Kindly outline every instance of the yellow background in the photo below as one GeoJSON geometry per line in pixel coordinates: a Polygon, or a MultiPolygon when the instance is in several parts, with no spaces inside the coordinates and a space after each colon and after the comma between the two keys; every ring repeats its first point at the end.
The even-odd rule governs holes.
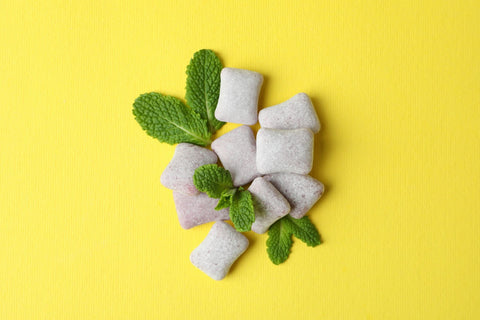
{"type": "MultiPolygon", "coordinates": [[[[17,319],[480,319],[480,5],[478,1],[156,1],[38,1],[0,0],[0,320],[17,319]],[[289,261],[276,267],[267,258],[265,247],[266,236],[246,233],[252,244],[221,283],[213,281],[189,263],[189,254],[207,235],[211,224],[184,231],[178,223],[170,190],[160,186],[159,178],[175,149],[145,135],[131,114],[132,102],[141,92],[154,91],[184,97],[185,68],[194,52],[202,48],[215,49],[226,66],[255,70],[266,76],[259,105],[275,105],[303,90],[312,97],[324,129],[316,136],[313,176],[326,184],[326,194],[309,214],[326,242],[313,250],[296,240],[289,261]]],[[[230,124],[222,132],[235,128],[230,124]]]]}

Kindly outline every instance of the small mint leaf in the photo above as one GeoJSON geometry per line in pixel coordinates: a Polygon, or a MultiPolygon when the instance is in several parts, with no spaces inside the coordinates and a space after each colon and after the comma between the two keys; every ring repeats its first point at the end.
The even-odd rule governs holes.
{"type": "Polygon", "coordinates": [[[268,238],[266,242],[267,248],[267,252],[270,259],[273,263],[277,265],[282,263],[288,259],[293,242],[292,239],[292,230],[288,227],[290,226],[283,221],[286,221],[282,218],[274,223],[269,229],[268,234],[268,238]]]}
{"type": "Polygon", "coordinates": [[[209,129],[213,134],[225,124],[225,123],[216,119],[214,115],[218,100],[220,87],[220,73],[222,69],[222,65],[220,60],[212,50],[203,49],[195,53],[188,66],[186,72],[187,76],[186,87],[186,93],[185,97],[188,105],[194,110],[200,114],[203,119],[207,120],[209,129]]]}
{"type": "Polygon", "coordinates": [[[218,202],[216,207],[214,209],[218,211],[218,210],[222,210],[222,209],[230,207],[231,203],[231,198],[225,198],[221,197],[218,202]]]}
{"type": "Polygon", "coordinates": [[[153,92],[140,95],[135,101],[133,105],[133,113],[135,118],[142,128],[151,136],[161,141],[169,144],[190,143],[202,146],[210,145],[210,141],[211,134],[208,130],[206,121],[199,116],[195,111],[187,107],[183,102],[176,98],[171,96],[164,96],[158,93],[153,92]]]}
{"type": "Polygon", "coordinates": [[[315,226],[309,219],[306,215],[300,219],[296,219],[288,215],[284,218],[286,223],[287,221],[294,236],[299,239],[305,243],[309,246],[314,247],[321,244],[321,238],[319,233],[315,226]]]}
{"type": "Polygon", "coordinates": [[[195,170],[193,178],[194,185],[199,191],[204,192],[211,198],[220,198],[223,191],[233,188],[233,182],[229,171],[215,164],[208,164],[199,167],[195,170]]]}
{"type": "Polygon", "coordinates": [[[234,188],[228,190],[224,190],[221,194],[220,198],[216,207],[215,206],[215,210],[220,210],[225,208],[230,207],[233,200],[233,196],[237,190],[234,188]]]}
{"type": "Polygon", "coordinates": [[[229,213],[231,221],[232,221],[236,229],[241,232],[250,231],[252,224],[255,220],[255,216],[254,212],[252,196],[250,192],[246,190],[242,190],[244,191],[239,191],[234,194],[229,213]]]}

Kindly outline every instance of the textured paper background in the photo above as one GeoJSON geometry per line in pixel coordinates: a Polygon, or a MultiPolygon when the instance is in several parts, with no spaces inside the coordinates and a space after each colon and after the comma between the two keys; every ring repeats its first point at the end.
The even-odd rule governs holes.
{"type": "Polygon", "coordinates": [[[1,1],[0,13],[0,319],[438,319],[480,319],[480,195],[480,6],[478,1],[62,1],[1,1]],[[139,93],[154,91],[184,97],[185,68],[194,51],[203,48],[215,49],[226,66],[257,70],[266,76],[260,106],[274,105],[301,91],[311,94],[324,128],[316,137],[313,176],[327,184],[326,194],[310,214],[326,242],[314,250],[297,241],[288,262],[278,267],[270,263],[265,252],[265,237],[247,233],[252,245],[224,281],[215,282],[189,264],[189,254],[208,233],[209,225],[186,231],[179,228],[170,191],[160,186],[159,177],[175,150],[148,137],[133,119],[130,106],[139,93]]]}

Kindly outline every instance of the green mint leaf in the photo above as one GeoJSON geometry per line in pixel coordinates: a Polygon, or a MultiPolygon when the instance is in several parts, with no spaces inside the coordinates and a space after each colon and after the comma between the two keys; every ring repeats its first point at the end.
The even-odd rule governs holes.
{"type": "Polygon", "coordinates": [[[234,226],[238,231],[242,232],[251,230],[251,226],[255,219],[252,196],[250,192],[246,190],[242,190],[235,193],[231,204],[229,213],[231,221],[233,222],[234,226]]]}
{"type": "Polygon", "coordinates": [[[217,206],[213,209],[218,210],[222,210],[222,209],[230,207],[232,198],[230,197],[226,198],[222,197],[219,200],[217,206]]]}
{"type": "Polygon", "coordinates": [[[206,121],[199,116],[196,112],[189,108],[181,101],[175,97],[165,96],[154,92],[140,95],[135,101],[133,105],[133,113],[137,121],[144,130],[151,136],[161,141],[169,144],[188,143],[205,146],[211,143],[211,134],[208,130],[206,121]]]}
{"type": "Polygon", "coordinates": [[[321,238],[319,233],[315,226],[312,223],[306,215],[300,219],[296,219],[288,215],[283,219],[290,225],[290,228],[294,236],[304,242],[309,246],[314,247],[321,244],[321,238]]]}
{"type": "Polygon", "coordinates": [[[289,256],[292,244],[293,244],[292,235],[304,242],[309,246],[315,247],[321,243],[320,235],[315,227],[311,222],[307,216],[305,216],[300,219],[292,218],[289,214],[274,223],[270,228],[268,232],[267,247],[267,252],[270,259],[273,263],[277,265],[284,262],[289,256]]]}
{"type": "Polygon", "coordinates": [[[277,265],[282,263],[287,260],[289,256],[292,244],[293,244],[292,237],[292,231],[290,228],[288,222],[287,224],[283,218],[274,223],[269,229],[268,234],[268,238],[266,242],[267,248],[267,252],[270,259],[273,263],[277,265]]]}
{"type": "Polygon", "coordinates": [[[220,198],[223,191],[233,188],[233,184],[231,176],[229,171],[215,164],[208,164],[199,167],[195,170],[193,178],[194,185],[199,191],[204,192],[211,198],[220,198]]]}
{"type": "Polygon", "coordinates": [[[233,200],[233,196],[237,190],[234,188],[228,190],[224,190],[221,194],[220,198],[216,207],[215,206],[215,210],[220,210],[225,208],[230,207],[233,200]]]}
{"type": "Polygon", "coordinates": [[[185,97],[188,105],[194,110],[201,115],[203,119],[207,120],[210,131],[214,133],[226,123],[217,120],[214,115],[218,100],[220,85],[220,73],[222,69],[222,65],[219,59],[212,50],[203,49],[195,53],[188,66],[186,72],[187,76],[186,89],[186,93],[185,97]]]}

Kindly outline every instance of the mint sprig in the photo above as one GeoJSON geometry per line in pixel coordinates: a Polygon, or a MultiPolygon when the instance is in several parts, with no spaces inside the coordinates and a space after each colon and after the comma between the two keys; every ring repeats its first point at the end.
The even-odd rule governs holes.
{"type": "Polygon", "coordinates": [[[216,119],[214,115],[219,96],[220,84],[220,73],[223,67],[221,61],[212,50],[203,49],[195,53],[188,66],[186,72],[187,76],[186,87],[186,93],[185,97],[188,105],[194,110],[201,115],[202,118],[207,120],[209,129],[213,134],[226,123],[216,119]]]}
{"type": "Polygon", "coordinates": [[[202,146],[208,146],[211,142],[211,135],[225,124],[217,120],[214,115],[218,100],[220,85],[220,73],[223,65],[213,51],[204,49],[195,53],[187,68],[186,100],[189,107],[177,98],[153,92],[140,95],[134,102],[133,111],[135,118],[142,128],[151,136],[161,141],[169,144],[190,143],[202,146]]]}
{"type": "Polygon", "coordinates": [[[170,144],[175,144],[184,142],[204,146],[208,145],[212,142],[210,139],[211,135],[207,127],[206,120],[202,119],[199,114],[189,108],[180,99],[170,96],[164,96],[158,93],[153,92],[140,95],[135,101],[133,105],[133,113],[135,118],[142,128],[151,136],[162,142],[170,144]]]}
{"type": "Polygon", "coordinates": [[[267,252],[270,259],[276,265],[283,263],[289,256],[293,242],[292,235],[293,235],[310,246],[314,247],[321,244],[321,238],[315,226],[311,222],[307,216],[305,216],[300,219],[296,219],[288,215],[272,224],[268,232],[267,247],[267,252]]]}
{"type": "Polygon", "coordinates": [[[241,187],[237,188],[233,187],[231,175],[229,171],[215,164],[208,164],[199,167],[195,170],[193,178],[194,184],[198,190],[205,193],[212,198],[219,198],[219,201],[215,209],[218,210],[229,207],[229,212],[230,218],[237,230],[241,232],[251,230],[252,225],[255,220],[253,201],[251,193],[241,187]]]}

